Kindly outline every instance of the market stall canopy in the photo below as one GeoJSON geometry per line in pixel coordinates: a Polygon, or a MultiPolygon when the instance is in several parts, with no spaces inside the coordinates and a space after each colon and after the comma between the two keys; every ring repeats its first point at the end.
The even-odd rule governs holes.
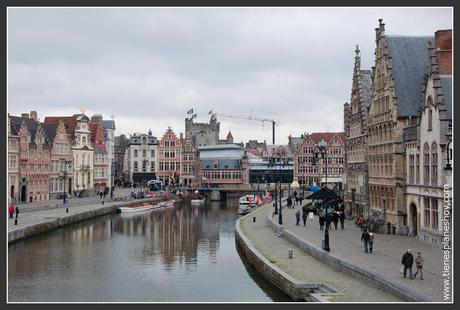
{"type": "Polygon", "coordinates": [[[316,185],[312,185],[310,188],[310,191],[315,192],[320,189],[320,186],[316,185]]]}
{"type": "Polygon", "coordinates": [[[307,199],[320,199],[324,201],[328,200],[332,200],[337,198],[337,194],[333,191],[327,188],[322,188],[318,190],[307,196],[307,199]]]}

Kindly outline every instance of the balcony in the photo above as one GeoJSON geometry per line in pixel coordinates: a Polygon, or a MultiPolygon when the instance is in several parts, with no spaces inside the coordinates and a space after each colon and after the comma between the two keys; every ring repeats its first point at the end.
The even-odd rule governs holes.
{"type": "Polygon", "coordinates": [[[91,170],[90,165],[80,165],[80,170],[83,171],[87,171],[91,170]]]}

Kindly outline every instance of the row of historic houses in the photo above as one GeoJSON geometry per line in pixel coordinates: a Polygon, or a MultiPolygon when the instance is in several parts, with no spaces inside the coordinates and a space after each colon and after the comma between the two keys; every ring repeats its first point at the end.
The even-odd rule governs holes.
{"type": "Polygon", "coordinates": [[[39,122],[37,112],[33,111],[29,113],[23,113],[20,117],[8,115],[8,169],[9,199],[20,202],[31,202],[72,195],[81,195],[87,192],[107,190],[112,187],[112,177],[111,173],[113,158],[113,146],[115,126],[114,121],[103,120],[101,115],[95,115],[90,118],[83,113],[71,116],[53,117],[45,117],[43,122],[39,122]]]}
{"type": "Polygon", "coordinates": [[[376,30],[375,64],[371,70],[362,70],[360,50],[356,47],[351,96],[351,102],[344,105],[344,123],[346,143],[346,178],[345,199],[349,212],[378,218],[384,223],[382,228],[384,232],[415,236],[422,240],[439,245],[442,233],[441,216],[444,184],[451,184],[451,179],[445,174],[444,169],[447,158],[446,146],[451,138],[452,114],[452,37],[451,30],[439,30],[432,36],[406,36],[386,35],[384,22],[379,19],[379,26],[376,30]]]}

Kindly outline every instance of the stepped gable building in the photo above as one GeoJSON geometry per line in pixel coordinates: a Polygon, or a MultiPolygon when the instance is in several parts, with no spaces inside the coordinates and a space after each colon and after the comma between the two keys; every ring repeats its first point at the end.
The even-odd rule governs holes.
{"type": "Polygon", "coordinates": [[[344,172],[345,162],[345,137],[343,132],[321,132],[317,133],[305,134],[301,135],[303,142],[295,148],[295,153],[293,154],[294,174],[294,180],[301,185],[312,185],[315,183],[319,185],[327,182],[329,188],[336,186],[341,189],[344,172]],[[322,159],[317,160],[314,165],[314,148],[320,143],[325,143],[327,150],[327,172],[326,169],[326,161],[322,159]]]}
{"type": "Polygon", "coordinates": [[[50,198],[62,198],[63,194],[72,195],[73,171],[73,164],[72,141],[70,140],[70,136],[67,132],[66,127],[63,120],[59,120],[58,124],[44,124],[43,127],[46,134],[52,146],[51,148],[50,161],[50,198]]]}
{"type": "Polygon", "coordinates": [[[359,47],[357,44],[355,52],[355,57],[351,95],[351,99],[350,104],[345,102],[344,109],[345,151],[345,157],[346,163],[345,167],[346,173],[346,181],[344,185],[344,201],[348,211],[350,211],[355,215],[363,214],[368,217],[368,207],[367,182],[368,177],[367,164],[367,110],[369,106],[371,98],[371,70],[361,70],[361,60],[359,47]]]}
{"type": "Polygon", "coordinates": [[[219,144],[220,124],[215,117],[211,117],[209,123],[194,123],[192,117],[190,118],[185,118],[185,138],[190,139],[194,147],[198,146],[209,145],[214,145],[219,144]]]}
{"type": "Polygon", "coordinates": [[[89,126],[91,133],[91,142],[94,146],[93,163],[94,167],[93,184],[95,191],[103,191],[111,187],[109,182],[111,169],[108,159],[108,154],[105,141],[105,131],[102,124],[102,115],[92,115],[89,126]]]}
{"type": "Polygon", "coordinates": [[[158,171],[159,179],[165,182],[166,185],[173,183],[174,184],[179,184],[181,168],[182,147],[180,138],[178,138],[172,129],[169,126],[160,140],[158,145],[159,159],[159,169],[158,171]]]}
{"type": "Polygon", "coordinates": [[[20,138],[18,132],[19,131],[18,127],[11,119],[10,115],[8,114],[8,171],[8,202],[17,202],[20,196],[19,183],[20,176],[19,169],[19,152],[20,154],[19,146],[20,138]]]}
{"type": "Polygon", "coordinates": [[[193,145],[190,138],[185,138],[181,132],[180,136],[182,157],[180,176],[179,183],[186,187],[190,187],[196,185],[197,165],[199,164],[198,160],[197,149],[193,145]]]}
{"type": "Polygon", "coordinates": [[[94,149],[91,142],[90,119],[83,111],[79,114],[75,114],[72,116],[64,116],[46,117],[44,122],[47,124],[57,124],[61,121],[65,123],[66,130],[69,135],[72,142],[73,164],[73,175],[72,190],[75,195],[80,195],[85,192],[93,190],[94,167],[93,163],[94,157],[94,149]]]}
{"type": "Polygon", "coordinates": [[[19,202],[31,202],[49,200],[50,152],[50,144],[42,125],[38,121],[37,113],[32,111],[29,118],[29,113],[23,113],[21,117],[10,116],[10,122],[15,123],[12,127],[14,131],[13,134],[19,136],[19,170],[20,174],[19,187],[19,202]]]}
{"type": "Polygon", "coordinates": [[[373,66],[372,97],[367,119],[368,133],[367,139],[369,199],[371,213],[378,213],[385,223],[385,230],[389,233],[404,233],[403,228],[407,223],[404,192],[405,188],[405,170],[403,136],[404,129],[416,119],[421,103],[421,87],[429,65],[428,43],[435,41],[433,36],[416,37],[412,36],[395,36],[385,35],[385,25],[380,18],[379,26],[376,30],[375,68],[373,66]]]}
{"type": "Polygon", "coordinates": [[[406,192],[405,197],[405,206],[408,219],[406,233],[419,239],[435,245],[442,246],[443,228],[442,222],[443,216],[442,210],[445,184],[452,184],[451,177],[447,178],[443,169],[446,162],[446,140],[451,139],[452,119],[452,34],[452,30],[442,30],[435,33],[434,45],[429,43],[428,50],[430,57],[430,68],[424,82],[422,107],[417,118],[418,122],[414,125],[406,127],[404,131],[406,192]]]}
{"type": "Polygon", "coordinates": [[[159,143],[156,137],[152,135],[152,131],[150,129],[147,134],[143,134],[137,133],[131,136],[129,140],[129,147],[126,149],[124,157],[124,167],[130,182],[138,184],[146,183],[151,180],[158,180],[159,154],[159,143]]]}

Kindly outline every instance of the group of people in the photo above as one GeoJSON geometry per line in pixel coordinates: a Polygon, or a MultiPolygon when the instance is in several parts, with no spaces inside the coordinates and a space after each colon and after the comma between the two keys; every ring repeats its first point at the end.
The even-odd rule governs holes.
{"type": "Polygon", "coordinates": [[[324,230],[324,225],[326,225],[326,228],[329,229],[332,221],[336,230],[338,229],[338,222],[340,221],[341,225],[341,229],[344,229],[345,213],[342,211],[335,211],[326,215],[323,211],[319,216],[319,220],[320,230],[324,230]]]}
{"type": "Polygon", "coordinates": [[[18,218],[19,211],[19,207],[17,206],[15,207],[11,202],[8,207],[9,218],[12,219],[14,215],[14,213],[16,214],[16,218],[18,218]]]}
{"type": "Polygon", "coordinates": [[[302,206],[302,202],[304,198],[303,197],[302,195],[299,195],[297,191],[294,191],[293,196],[295,198],[293,198],[290,196],[288,196],[287,201],[287,207],[290,208],[294,208],[294,206],[298,205],[302,206]]]}
{"type": "Polygon", "coordinates": [[[306,222],[308,217],[308,212],[306,210],[302,210],[302,217],[300,214],[300,210],[298,210],[295,215],[296,217],[296,226],[300,226],[300,222],[301,216],[303,221],[304,226],[306,226],[306,222]]]}

